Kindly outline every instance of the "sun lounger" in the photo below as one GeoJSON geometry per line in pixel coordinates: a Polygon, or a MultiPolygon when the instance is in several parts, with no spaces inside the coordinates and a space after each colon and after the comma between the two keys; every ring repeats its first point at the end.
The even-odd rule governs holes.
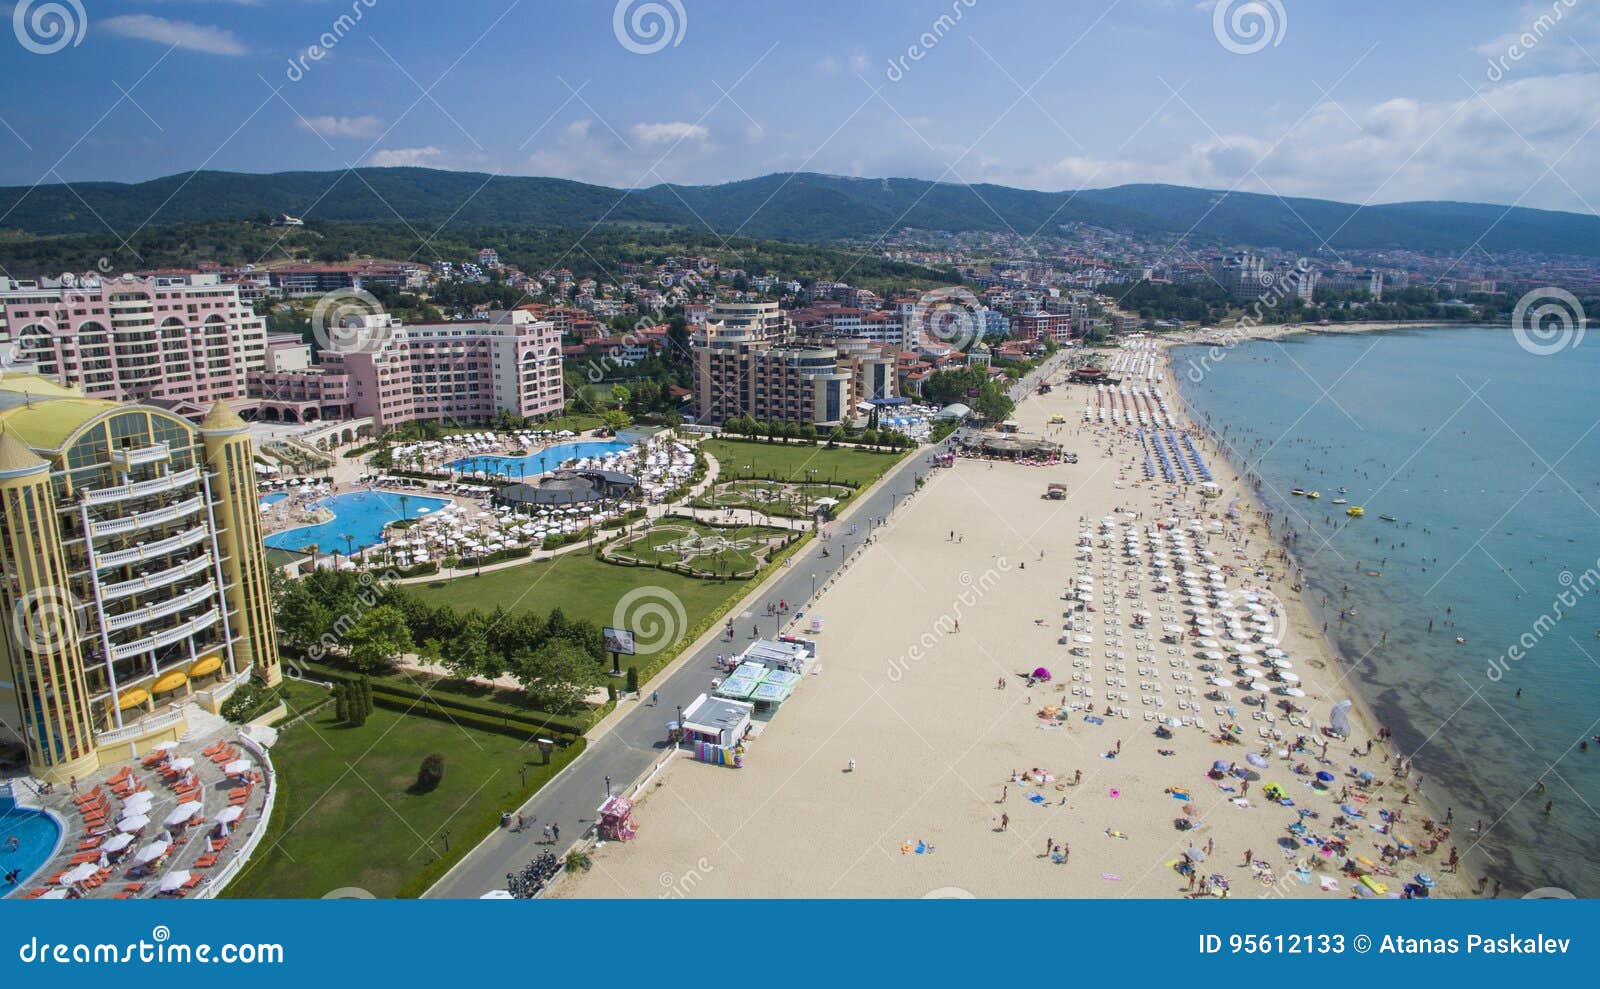
{"type": "Polygon", "coordinates": [[[208,868],[216,864],[219,856],[215,853],[208,853],[197,858],[193,865],[198,868],[208,868]]]}

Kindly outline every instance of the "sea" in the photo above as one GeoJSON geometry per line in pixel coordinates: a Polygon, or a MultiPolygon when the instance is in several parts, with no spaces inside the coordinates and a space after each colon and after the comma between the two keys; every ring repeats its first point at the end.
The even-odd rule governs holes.
{"type": "Polygon", "coordinates": [[[1505,328],[1418,328],[1363,334],[1303,333],[1278,340],[1176,348],[1172,357],[1184,405],[1259,486],[1255,493],[1302,569],[1305,599],[1347,666],[1340,693],[1359,697],[1413,760],[1429,802],[1453,815],[1453,837],[1472,871],[1502,882],[1505,896],[1600,897],[1600,400],[1600,335],[1533,352],[1505,328]],[[1365,509],[1364,518],[1350,518],[1338,498],[1365,509]],[[1316,501],[1291,493],[1296,487],[1322,494],[1316,501]]]}

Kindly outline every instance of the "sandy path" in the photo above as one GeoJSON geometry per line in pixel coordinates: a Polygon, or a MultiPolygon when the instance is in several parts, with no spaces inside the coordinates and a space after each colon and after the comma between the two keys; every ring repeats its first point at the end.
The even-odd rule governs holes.
{"type": "MultiPolygon", "coordinates": [[[[1215,844],[1202,872],[1226,877],[1234,896],[1349,896],[1351,880],[1340,876],[1338,894],[1296,880],[1290,869],[1309,854],[1276,846],[1298,811],[1262,801],[1258,788],[1275,780],[1325,828],[1338,810],[1332,794],[1315,793],[1276,758],[1239,808],[1205,773],[1216,758],[1239,762],[1263,744],[1237,689],[1230,692],[1249,743],[1223,747],[1199,727],[1179,727],[1170,741],[1154,738],[1138,680],[1162,684],[1166,714],[1178,714],[1179,685],[1207,691],[1194,646],[1170,655],[1159,630],[1141,642],[1133,627],[1133,610],[1168,603],[1181,615],[1182,598],[1156,596],[1148,567],[1125,569],[1119,553],[1096,548],[1092,565],[1074,558],[1082,518],[1099,534],[1100,517],[1117,508],[1146,513],[1136,531],[1172,511],[1159,503],[1168,486],[1134,482],[1138,444],[1114,429],[1099,437],[1080,426],[1089,388],[1069,385],[1020,404],[1016,416],[1025,432],[1054,438],[1081,456],[1078,465],[1030,467],[965,460],[938,472],[861,559],[820,599],[822,663],[750,747],[743,770],[719,769],[679,758],[645,794],[636,813],[642,829],[636,841],[598,848],[593,871],[561,884],[557,896],[1180,896],[1188,889],[1170,865],[1189,846],[1215,844]],[[1097,582],[1092,648],[1082,669],[1059,639],[1067,603],[1061,597],[1086,565],[1097,582]],[[1071,686],[1092,686],[1102,716],[1108,688],[1128,692],[1129,717],[1087,724],[1081,712],[1048,731],[1036,714],[1046,706],[1073,702],[1071,686]],[[1109,627],[1103,570],[1110,559],[1118,596],[1127,593],[1129,573],[1140,572],[1139,599],[1127,599],[1109,627]],[[1206,826],[1188,833],[1174,828],[1184,806],[1168,789],[1187,789],[1206,826]],[[1107,639],[1121,638],[1124,687],[1106,688],[1107,639]],[[1017,786],[1010,776],[1036,767],[1080,785],[1017,786]],[[1243,863],[1246,850],[1270,863],[1279,881],[1264,883],[1243,863]],[[1050,666],[1057,682],[1028,688],[1019,673],[1050,666]],[[1071,858],[1060,866],[1045,855],[1049,840],[1068,843],[1071,858]],[[1066,502],[1041,499],[1051,480],[1071,486],[1066,502]],[[921,841],[934,847],[927,855],[901,851],[921,841]]],[[[1270,585],[1287,604],[1283,640],[1317,723],[1346,691],[1293,592],[1276,580],[1270,585]]],[[[1366,759],[1348,758],[1350,742],[1329,745],[1330,770],[1340,777],[1353,762],[1384,775],[1379,747],[1366,759]]],[[[1207,447],[1206,457],[1229,502],[1241,490],[1225,462],[1207,447]]],[[[1359,821],[1349,832],[1356,852],[1377,859],[1376,833],[1359,821]]],[[[1212,534],[1210,545],[1222,563],[1235,564],[1234,544],[1212,534]]],[[[1421,835],[1421,806],[1408,807],[1402,833],[1421,835]]],[[[1435,860],[1399,866],[1400,875],[1441,869],[1435,860]]],[[[1372,797],[1373,818],[1381,794],[1397,805],[1400,792],[1393,784],[1372,797]]],[[[1199,713],[1215,731],[1213,703],[1198,699],[1199,713]]],[[[1228,580],[1234,588],[1261,583],[1241,573],[1228,580]]],[[[1248,532],[1252,559],[1268,548],[1248,532]]],[[[1355,745],[1364,746],[1368,729],[1357,723],[1355,745]]],[[[1290,741],[1299,730],[1279,722],[1290,741]]]]}

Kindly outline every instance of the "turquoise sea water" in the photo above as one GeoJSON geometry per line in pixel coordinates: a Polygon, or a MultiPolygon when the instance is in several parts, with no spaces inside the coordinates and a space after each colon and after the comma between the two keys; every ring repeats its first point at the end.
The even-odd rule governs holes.
{"type": "Polygon", "coordinates": [[[1275,534],[1292,531],[1308,602],[1353,670],[1349,680],[1414,761],[1431,801],[1454,810],[1454,840],[1474,870],[1503,880],[1507,897],[1545,886],[1600,897],[1600,596],[1600,409],[1593,397],[1600,370],[1600,340],[1541,357],[1523,351],[1507,330],[1449,328],[1362,335],[1303,335],[1276,342],[1246,342],[1226,350],[1188,346],[1173,353],[1184,402],[1234,459],[1260,476],[1259,500],[1275,515],[1275,534]],[[1367,509],[1363,519],[1348,519],[1336,496],[1367,509]],[[1318,502],[1290,494],[1294,486],[1322,492],[1318,502]]]}

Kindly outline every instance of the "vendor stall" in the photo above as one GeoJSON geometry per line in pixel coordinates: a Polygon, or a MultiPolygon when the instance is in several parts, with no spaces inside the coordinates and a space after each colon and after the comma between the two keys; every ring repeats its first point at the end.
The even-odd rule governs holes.
{"type": "Polygon", "coordinates": [[[597,809],[598,833],[604,840],[622,841],[631,840],[637,834],[637,826],[632,816],[633,801],[621,796],[611,796],[597,809]]]}

